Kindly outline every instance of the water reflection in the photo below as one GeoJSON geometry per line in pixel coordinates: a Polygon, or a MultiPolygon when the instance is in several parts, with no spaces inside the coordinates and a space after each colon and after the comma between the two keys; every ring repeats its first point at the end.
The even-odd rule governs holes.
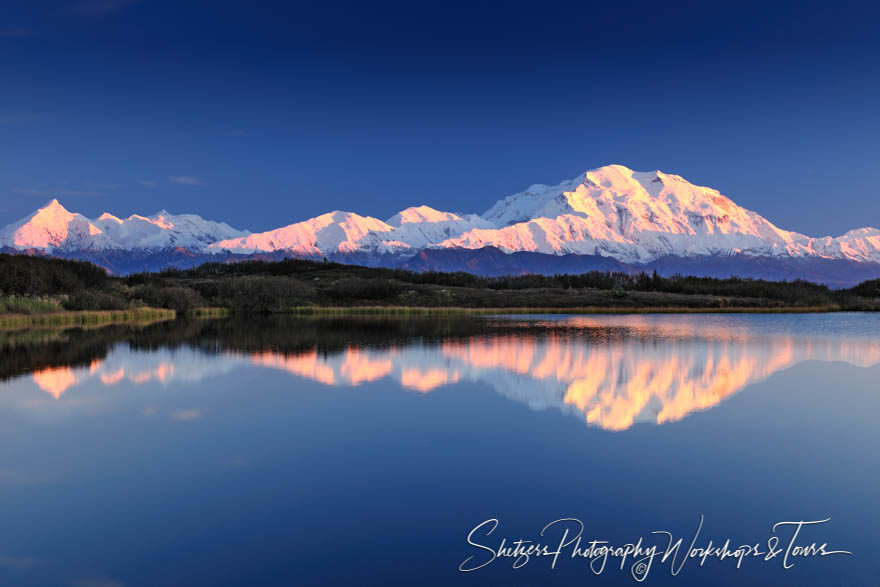
{"type": "Polygon", "coordinates": [[[38,387],[56,399],[60,399],[61,395],[70,388],[78,384],[97,378],[104,386],[113,386],[124,380],[136,385],[144,384],[152,380],[157,380],[163,383],[171,380],[175,367],[174,363],[165,361],[156,366],[145,369],[122,365],[118,367],[112,366],[108,369],[101,360],[96,360],[86,369],[72,369],[68,367],[49,367],[35,371],[32,377],[38,387]]]}
{"type": "Polygon", "coordinates": [[[524,320],[483,319],[430,321],[277,321],[258,325],[223,321],[154,326],[142,330],[118,328],[102,332],[68,332],[62,336],[36,337],[36,342],[4,346],[3,376],[19,387],[28,375],[32,386],[60,402],[80,387],[159,384],[200,381],[236,369],[274,369],[327,385],[351,387],[387,379],[408,390],[426,394],[461,381],[481,382],[506,397],[539,409],[555,408],[575,415],[590,425],[609,430],[624,430],[639,422],[668,423],[715,406],[746,387],[805,360],[842,361],[864,367],[880,363],[880,341],[868,336],[825,331],[821,318],[805,316],[755,317],[743,316],[611,316],[524,320]],[[65,348],[71,358],[51,359],[52,348],[65,348]]]}

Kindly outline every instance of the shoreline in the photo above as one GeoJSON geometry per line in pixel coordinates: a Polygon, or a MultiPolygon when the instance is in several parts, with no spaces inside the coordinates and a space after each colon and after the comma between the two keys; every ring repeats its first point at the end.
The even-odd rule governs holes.
{"type": "MultiPolygon", "coordinates": [[[[716,307],[645,306],[641,307],[607,306],[551,307],[489,307],[485,308],[463,307],[395,306],[298,306],[285,311],[269,314],[297,317],[335,317],[382,316],[397,317],[420,316],[454,316],[554,314],[592,315],[693,314],[808,314],[871,311],[846,309],[835,306],[808,306],[754,307],[742,306],[716,307]]],[[[181,314],[172,309],[148,308],[122,310],[67,311],[27,314],[0,314],[0,330],[25,329],[35,327],[97,326],[126,323],[149,323],[187,318],[202,319],[221,319],[238,315],[227,308],[208,307],[200,308],[181,314]]]]}
{"type": "Polygon", "coordinates": [[[463,315],[528,314],[719,314],[741,314],[745,313],[762,314],[833,313],[854,310],[845,310],[837,306],[821,306],[751,307],[744,306],[715,308],[662,306],[628,307],[618,306],[554,307],[503,307],[483,308],[461,307],[421,307],[399,306],[307,306],[292,308],[286,313],[297,316],[324,315],[352,316],[357,315],[463,315]]]}

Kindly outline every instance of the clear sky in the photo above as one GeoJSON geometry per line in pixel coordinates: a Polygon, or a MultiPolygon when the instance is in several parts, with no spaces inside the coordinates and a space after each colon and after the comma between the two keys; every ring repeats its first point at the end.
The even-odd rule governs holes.
{"type": "Polygon", "coordinates": [[[425,204],[452,211],[483,212],[496,200],[536,183],[554,183],[603,164],[620,163],[638,170],[660,169],[715,188],[781,226],[818,236],[867,225],[880,226],[880,10],[875,2],[633,2],[454,2],[418,2],[107,0],[3,0],[0,16],[0,226],[24,216],[55,195],[69,209],[94,217],[105,210],[114,213],[192,212],[257,232],[339,208],[384,218],[409,205],[425,204]]]}

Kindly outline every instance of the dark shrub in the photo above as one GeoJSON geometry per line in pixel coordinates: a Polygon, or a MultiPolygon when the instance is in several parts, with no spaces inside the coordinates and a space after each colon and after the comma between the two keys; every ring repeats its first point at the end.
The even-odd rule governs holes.
{"type": "Polygon", "coordinates": [[[121,310],[127,308],[127,303],[121,297],[108,293],[83,290],[70,295],[63,305],[67,310],[121,310]]]}
{"type": "Polygon", "coordinates": [[[404,291],[402,284],[386,279],[347,278],[336,281],[327,292],[328,297],[336,301],[343,302],[351,300],[388,300],[394,298],[404,291]]]}
{"type": "Polygon", "coordinates": [[[848,290],[853,294],[868,298],[875,298],[880,297],[880,279],[876,279],[872,280],[866,281],[848,290]]]}
{"type": "Polygon", "coordinates": [[[197,292],[187,287],[176,286],[170,287],[162,287],[154,285],[147,285],[137,289],[135,295],[140,299],[148,306],[172,309],[180,313],[184,313],[204,305],[202,298],[197,292]]]}
{"type": "Polygon", "coordinates": [[[314,287],[292,277],[248,276],[241,277],[227,278],[216,285],[216,297],[212,298],[218,305],[227,307],[237,312],[265,313],[286,311],[291,307],[305,304],[314,298],[314,287]]]}
{"type": "Polygon", "coordinates": [[[18,255],[0,254],[0,291],[23,295],[48,295],[67,294],[87,288],[92,289],[103,288],[110,280],[105,270],[90,263],[69,260],[18,255]]]}

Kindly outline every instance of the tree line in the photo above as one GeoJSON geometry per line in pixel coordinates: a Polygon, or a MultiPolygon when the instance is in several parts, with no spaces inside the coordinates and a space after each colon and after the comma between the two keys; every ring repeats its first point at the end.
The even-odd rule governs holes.
{"type": "Polygon", "coordinates": [[[824,285],[801,280],[779,281],[734,277],[720,278],[657,274],[591,271],[580,274],[536,275],[485,277],[463,272],[414,272],[400,269],[378,268],[296,259],[226,263],[209,262],[192,269],[176,269],[114,277],[91,263],[33,256],[0,254],[0,296],[50,296],[67,309],[121,309],[142,305],[186,311],[203,306],[219,306],[242,312],[276,313],[300,305],[457,305],[487,307],[499,304],[508,307],[515,303],[553,307],[580,305],[648,305],[652,304],[739,305],[838,306],[849,309],[873,309],[880,304],[880,278],[843,290],[833,290],[824,285]]]}

